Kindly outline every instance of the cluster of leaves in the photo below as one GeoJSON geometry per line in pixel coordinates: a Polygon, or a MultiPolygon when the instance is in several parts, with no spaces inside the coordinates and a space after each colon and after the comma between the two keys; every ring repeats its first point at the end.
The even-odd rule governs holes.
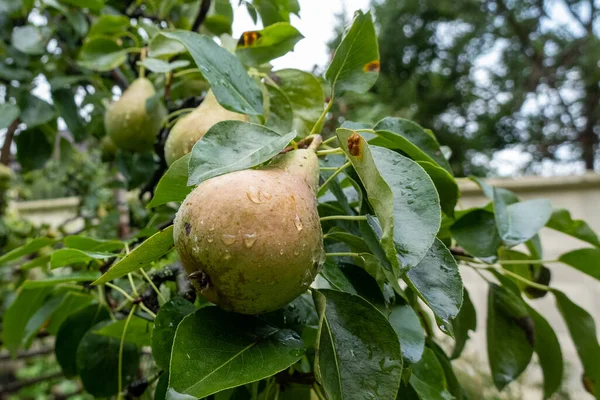
{"type": "MultiPolygon", "coordinates": [[[[66,377],[79,377],[86,391],[97,397],[141,395],[153,384],[155,398],[268,399],[433,399],[466,397],[451,365],[477,326],[477,315],[461,279],[459,267],[476,269],[489,284],[487,323],[488,354],[494,383],[500,390],[520,375],[537,353],[544,376],[544,397],[552,396],[562,381],[562,349],[551,326],[529,303],[550,293],[554,296],[581,358],[586,389],[600,399],[600,349],[592,316],[551,285],[551,270],[546,267],[538,232],[546,226],[591,244],[552,261],[568,265],[596,279],[600,242],[589,226],[543,200],[520,201],[513,192],[491,187],[474,177],[491,203],[481,208],[457,210],[459,190],[451,169],[433,133],[406,119],[386,118],[373,125],[346,121],[321,147],[321,185],[317,196],[328,258],[310,290],[280,310],[255,317],[226,312],[194,296],[173,250],[173,228],[168,222],[178,204],[197,184],[216,176],[262,165],[288,146],[303,146],[319,133],[334,102],[348,92],[363,94],[375,84],[379,69],[379,53],[371,14],[357,11],[324,76],[331,94],[326,106],[318,78],[298,70],[271,71],[266,63],[290,50],[301,36],[285,20],[298,9],[295,1],[254,1],[250,6],[267,26],[260,31],[245,33],[237,45],[221,35],[221,47],[208,35],[195,33],[196,21],[187,20],[186,6],[202,10],[203,2],[160,2],[160,6],[144,8],[136,26],[125,14],[95,17],[77,59],[93,80],[119,80],[136,71],[128,62],[144,42],[148,56],[138,61],[159,88],[159,97],[176,105],[209,86],[223,108],[252,116],[255,123],[224,121],[212,127],[186,156],[174,163],[162,176],[147,205],[150,219],[129,237],[109,240],[90,237],[88,232],[54,238],[38,237],[0,257],[16,294],[3,315],[2,343],[12,354],[31,345],[41,330],[56,336],[55,355],[66,377]],[[438,329],[455,340],[450,355],[440,344],[438,329]],[[170,19],[168,28],[148,21],[148,14],[170,19]],[[524,244],[528,253],[512,249],[524,244]]],[[[228,1],[218,1],[205,15],[203,28],[216,35],[231,26],[228,1]]],[[[122,165],[137,166],[140,155],[121,153],[122,165]]],[[[99,10],[102,0],[88,1],[86,7],[99,10]]]]}
{"type": "MultiPolygon", "coordinates": [[[[371,2],[378,30],[382,64],[380,79],[368,95],[349,97],[337,112],[340,116],[374,122],[386,115],[399,115],[432,128],[442,144],[452,149],[451,165],[458,176],[490,172],[489,160],[499,149],[514,148],[528,154],[522,169],[536,173],[548,170],[549,160],[576,168],[598,169],[598,105],[600,68],[597,63],[600,53],[598,4],[593,0],[569,1],[559,4],[550,0],[530,1],[493,0],[482,4],[479,0],[387,0],[371,2]]],[[[337,46],[342,34],[341,30],[331,47],[337,46]]]]}

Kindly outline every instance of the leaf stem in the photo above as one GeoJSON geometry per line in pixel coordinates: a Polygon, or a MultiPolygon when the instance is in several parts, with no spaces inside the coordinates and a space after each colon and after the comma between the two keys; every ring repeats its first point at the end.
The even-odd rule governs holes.
{"type": "Polygon", "coordinates": [[[198,68],[190,68],[188,69],[182,70],[173,74],[173,77],[176,78],[183,76],[187,74],[196,73],[201,73],[200,69],[198,68]]]}
{"type": "MultiPolygon", "coordinates": [[[[140,63],[139,66],[139,76],[140,78],[144,78],[145,76],[145,70],[146,70],[143,64],[140,63]]],[[[143,47],[140,54],[140,61],[142,61],[146,58],[147,52],[148,51],[147,47],[143,47]]]]}
{"type": "Polygon", "coordinates": [[[336,169],[329,178],[327,178],[325,182],[319,187],[318,191],[318,195],[322,193],[329,183],[336,178],[336,176],[340,174],[345,169],[351,165],[351,164],[350,160],[343,165],[336,169]]]}
{"type": "Polygon", "coordinates": [[[159,290],[154,283],[147,274],[144,270],[145,269],[141,268],[140,271],[145,279],[146,279],[157,295],[163,302],[164,303],[168,302],[167,301],[159,290]]]}
{"type": "Polygon", "coordinates": [[[170,120],[174,117],[178,116],[182,114],[191,112],[196,108],[185,108],[174,111],[165,117],[163,120],[162,126],[165,126],[170,125],[169,120],[170,120]]]}
{"type": "Polygon", "coordinates": [[[326,145],[338,139],[335,135],[323,141],[321,145],[326,145]]]}
{"type": "Polygon", "coordinates": [[[535,264],[533,265],[544,264],[557,263],[561,263],[561,261],[556,259],[550,260],[551,259],[545,260],[540,259],[536,260],[498,260],[494,263],[490,264],[484,262],[480,260],[469,257],[461,256],[454,256],[457,260],[479,264],[492,265],[520,265],[518,264],[528,265],[535,264]]]}
{"type": "Polygon", "coordinates": [[[490,271],[494,270],[503,273],[516,279],[526,284],[531,287],[541,290],[546,291],[550,291],[554,290],[551,287],[534,282],[523,277],[511,271],[504,269],[500,267],[492,266],[481,266],[466,264],[470,267],[476,270],[481,269],[490,271]]]}
{"type": "Polygon", "coordinates": [[[109,315],[112,321],[116,321],[116,317],[115,317],[113,312],[106,299],[105,287],[102,285],[97,286],[99,301],[100,304],[105,306],[109,312],[109,315]]]}
{"type": "Polygon", "coordinates": [[[375,130],[371,129],[353,129],[354,132],[361,133],[369,133],[377,135],[377,132],[375,130]]]}
{"type": "Polygon", "coordinates": [[[134,300],[134,298],[132,297],[125,291],[121,288],[116,285],[109,282],[108,281],[105,285],[117,291],[122,294],[125,298],[131,302],[135,301],[134,300]]]}
{"type": "Polygon", "coordinates": [[[322,221],[337,220],[347,220],[360,221],[365,220],[368,218],[364,215],[353,216],[347,215],[336,215],[332,216],[328,216],[322,217],[320,219],[321,223],[322,221]]]}
{"type": "Polygon", "coordinates": [[[123,385],[122,385],[123,351],[126,334],[130,321],[136,309],[136,305],[133,305],[125,322],[122,334],[121,339],[119,350],[118,365],[118,395],[117,400],[121,400],[123,398],[122,391],[123,385]]]}
{"type": "Polygon", "coordinates": [[[147,313],[153,318],[155,319],[156,318],[156,314],[152,311],[142,302],[140,302],[139,305],[141,310],[145,311],[147,313]]]}
{"type": "Polygon", "coordinates": [[[139,293],[138,293],[134,283],[133,280],[132,274],[130,273],[127,274],[128,278],[132,291],[133,294],[136,298],[139,297],[139,293]]]}
{"type": "Polygon", "coordinates": [[[311,130],[310,134],[314,134],[319,132],[316,132],[321,129],[321,125],[323,124],[327,114],[329,112],[333,105],[334,100],[334,96],[332,93],[330,100],[324,110],[315,124],[311,130]]]}
{"type": "Polygon", "coordinates": [[[316,153],[318,156],[323,155],[340,154],[344,154],[343,150],[339,147],[337,148],[316,151],[316,153]]]}
{"type": "Polygon", "coordinates": [[[326,257],[345,257],[343,256],[352,257],[360,257],[360,254],[358,253],[346,252],[334,252],[330,253],[326,253],[326,257]]]}

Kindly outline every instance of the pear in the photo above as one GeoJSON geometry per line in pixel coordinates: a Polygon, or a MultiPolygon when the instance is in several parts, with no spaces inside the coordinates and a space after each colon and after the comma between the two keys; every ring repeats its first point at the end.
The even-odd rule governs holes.
{"type": "Polygon", "coordinates": [[[156,92],[151,82],[145,78],[137,78],[123,94],[120,99],[109,106],[105,115],[105,128],[107,133],[117,147],[126,150],[136,152],[144,152],[152,150],[156,137],[167,114],[165,107],[160,101],[152,102],[152,110],[147,110],[147,100],[154,96],[156,92]]]}
{"type": "Polygon", "coordinates": [[[230,111],[221,106],[211,90],[209,90],[203,102],[194,110],[177,121],[171,130],[165,144],[165,158],[168,165],[170,165],[178,159],[190,152],[196,142],[216,123],[227,120],[249,121],[248,116],[230,111]]]}
{"type": "Polygon", "coordinates": [[[203,182],[187,196],[176,216],[174,223],[174,242],[182,263],[192,283],[202,296],[224,309],[245,314],[260,314],[280,308],[307,290],[317,274],[324,260],[323,237],[317,209],[316,191],[318,186],[319,166],[315,151],[311,149],[302,149],[286,153],[277,157],[267,166],[261,169],[238,171],[213,178],[203,182]]]}

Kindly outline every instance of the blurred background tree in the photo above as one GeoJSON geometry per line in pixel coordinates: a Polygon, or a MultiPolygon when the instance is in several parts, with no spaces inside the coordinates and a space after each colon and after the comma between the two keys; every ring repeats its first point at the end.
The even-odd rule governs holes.
{"type": "MultiPolygon", "coordinates": [[[[568,166],[568,173],[600,169],[599,141],[600,129],[600,1],[593,0],[373,0],[381,54],[381,76],[368,97],[347,97],[337,110],[344,119],[372,123],[383,116],[393,114],[411,119],[434,131],[441,143],[452,150],[451,164],[457,175],[491,173],[489,163],[496,151],[509,148],[517,150],[523,163],[523,173],[557,173],[557,168],[568,166]]],[[[341,17],[337,37],[330,45],[332,49],[337,45],[346,22],[341,17]]]]}

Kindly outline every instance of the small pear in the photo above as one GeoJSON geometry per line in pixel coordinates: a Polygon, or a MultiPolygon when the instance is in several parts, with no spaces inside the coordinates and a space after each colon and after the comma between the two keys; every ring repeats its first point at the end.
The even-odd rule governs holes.
{"type": "Polygon", "coordinates": [[[230,111],[221,106],[211,90],[209,90],[203,102],[194,110],[177,121],[171,130],[165,144],[165,158],[168,165],[170,165],[178,159],[190,152],[196,142],[215,124],[222,121],[229,120],[249,121],[248,116],[230,111]]]}
{"type": "Polygon", "coordinates": [[[105,115],[105,128],[107,133],[117,147],[126,150],[137,152],[144,152],[152,150],[156,137],[167,114],[165,107],[160,101],[154,102],[152,111],[147,109],[147,100],[154,96],[156,92],[151,82],[145,78],[137,78],[123,94],[120,99],[109,106],[105,115]]]}
{"type": "Polygon", "coordinates": [[[323,237],[317,207],[316,191],[318,186],[319,168],[316,153],[311,148],[284,153],[262,169],[238,171],[213,178],[203,182],[188,195],[178,212],[174,224],[174,241],[183,265],[196,289],[207,299],[225,309],[245,314],[259,314],[275,310],[285,305],[307,290],[317,274],[324,260],[323,237]]]}
{"type": "Polygon", "coordinates": [[[117,147],[109,136],[104,136],[100,142],[101,148],[101,161],[106,162],[112,161],[116,158],[117,147]]]}

